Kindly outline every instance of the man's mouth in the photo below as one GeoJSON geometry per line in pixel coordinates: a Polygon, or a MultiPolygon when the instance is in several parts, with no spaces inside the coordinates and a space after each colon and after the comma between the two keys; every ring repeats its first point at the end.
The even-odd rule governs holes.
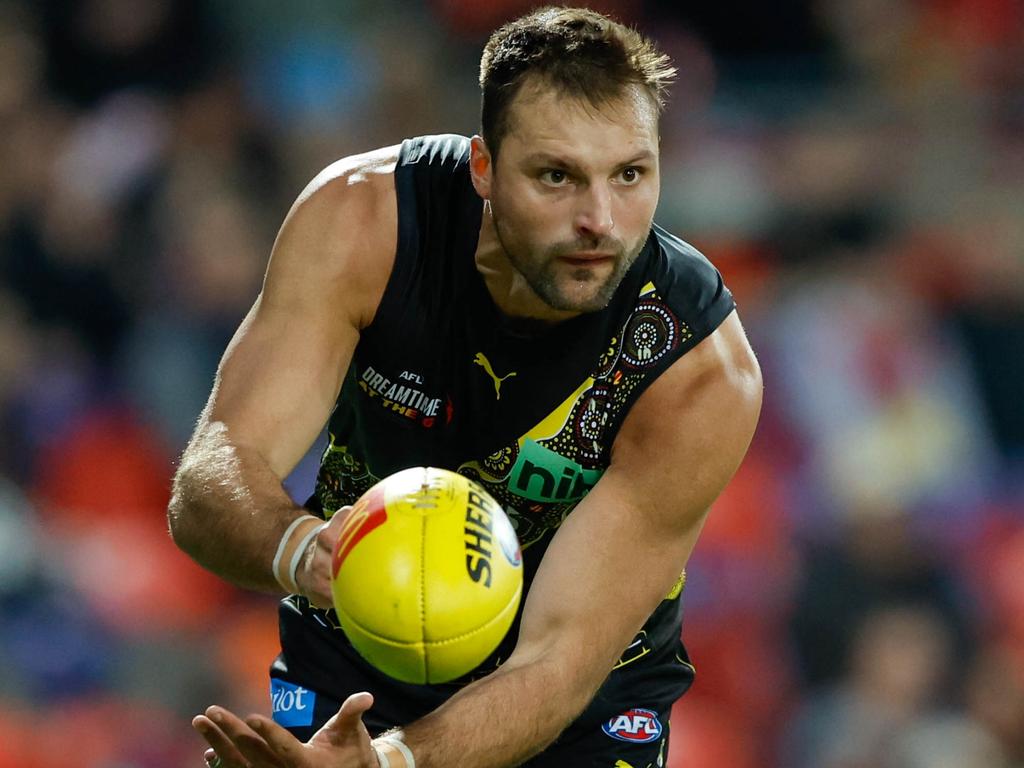
{"type": "Polygon", "coordinates": [[[575,252],[563,255],[560,259],[574,266],[592,266],[605,263],[614,259],[614,254],[605,252],[589,251],[583,251],[581,252],[575,252]]]}

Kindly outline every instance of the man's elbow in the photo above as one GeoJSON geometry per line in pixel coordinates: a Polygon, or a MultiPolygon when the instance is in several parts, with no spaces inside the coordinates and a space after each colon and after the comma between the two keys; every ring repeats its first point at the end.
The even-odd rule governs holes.
{"type": "Polygon", "coordinates": [[[193,527],[190,523],[192,506],[188,501],[189,495],[187,491],[188,479],[180,468],[175,476],[172,486],[172,494],[167,509],[167,518],[169,534],[173,542],[186,553],[190,553],[193,545],[191,533],[193,527]]]}
{"type": "Polygon", "coordinates": [[[197,446],[197,441],[193,440],[183,455],[172,482],[171,496],[167,509],[168,530],[173,541],[180,549],[194,558],[199,556],[208,538],[205,522],[209,520],[212,509],[216,504],[214,497],[215,483],[207,468],[208,458],[197,446]]]}
{"type": "Polygon", "coordinates": [[[189,443],[183,452],[172,482],[171,495],[167,510],[168,527],[171,538],[178,547],[194,558],[204,543],[204,521],[209,519],[210,507],[216,504],[213,497],[216,491],[216,474],[220,469],[217,448],[224,442],[223,429],[217,429],[207,421],[204,412],[189,443]]]}

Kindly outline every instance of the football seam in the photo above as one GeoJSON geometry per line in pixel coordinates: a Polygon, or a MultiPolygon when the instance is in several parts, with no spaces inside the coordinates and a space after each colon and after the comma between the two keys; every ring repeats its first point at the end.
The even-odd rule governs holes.
{"type": "MultiPolygon", "coordinates": [[[[470,631],[442,640],[429,640],[413,641],[401,640],[383,635],[365,626],[349,614],[336,609],[336,613],[343,616],[360,630],[376,640],[384,641],[397,646],[408,648],[435,646],[441,646],[467,638],[484,631],[503,617],[510,604],[519,600],[522,592],[522,584],[520,584],[510,599],[497,614],[482,625],[470,631]]],[[[421,621],[421,629],[425,623],[421,621]]]]}
{"type": "Polygon", "coordinates": [[[425,677],[429,677],[429,660],[427,651],[426,636],[425,596],[426,588],[426,553],[427,515],[421,511],[420,519],[421,523],[421,548],[419,594],[421,640],[420,644],[423,649],[423,669],[425,677]]]}

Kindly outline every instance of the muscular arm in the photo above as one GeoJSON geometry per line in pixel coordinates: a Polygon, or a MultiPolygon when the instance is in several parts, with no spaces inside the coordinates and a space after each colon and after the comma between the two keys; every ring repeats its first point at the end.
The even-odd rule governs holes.
{"type": "Polygon", "coordinates": [[[396,216],[392,170],[396,154],[393,148],[341,161],[322,172],[301,195],[289,213],[275,243],[261,293],[229,345],[220,364],[210,397],[177,470],[168,515],[171,533],[177,545],[208,569],[243,587],[281,592],[270,568],[278,542],[287,527],[301,512],[280,485],[316,438],[331,412],[362,328],[372,319],[390,272],[396,241],[396,216]]]}
{"type": "Polygon", "coordinates": [[[404,736],[420,768],[460,765],[478,768],[513,765],[542,750],[585,708],[620,654],[671,587],[693,549],[710,506],[739,465],[752,437],[761,403],[761,374],[734,313],[718,330],[665,372],[639,399],[616,438],[611,465],[600,481],[562,526],[547,551],[525,604],[519,643],[512,657],[496,672],[467,687],[439,709],[405,729],[404,736]]]}

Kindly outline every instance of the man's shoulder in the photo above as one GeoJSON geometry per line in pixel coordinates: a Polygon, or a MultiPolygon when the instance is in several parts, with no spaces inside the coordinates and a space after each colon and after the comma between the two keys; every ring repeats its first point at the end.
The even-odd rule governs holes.
{"type": "Polygon", "coordinates": [[[656,223],[652,225],[651,234],[657,244],[662,265],[666,268],[678,272],[690,271],[707,275],[717,271],[709,258],[694,246],[656,223]]]}
{"type": "Polygon", "coordinates": [[[271,267],[280,280],[292,280],[322,286],[338,286],[338,299],[354,309],[357,324],[362,328],[372,318],[390,274],[395,252],[397,221],[394,174],[400,148],[396,145],[346,157],[331,163],[313,178],[300,194],[285,218],[271,257],[271,267]]]}
{"type": "Polygon", "coordinates": [[[469,160],[471,141],[468,137],[458,134],[437,134],[420,136],[407,139],[401,145],[399,163],[403,166],[421,164],[436,166],[458,166],[467,164],[469,160]]]}
{"type": "Polygon", "coordinates": [[[331,163],[317,174],[300,194],[295,205],[300,206],[310,201],[321,204],[369,201],[382,192],[394,189],[393,175],[401,153],[402,145],[394,145],[344,157],[331,163]]]}
{"type": "Polygon", "coordinates": [[[362,185],[393,187],[393,177],[397,168],[420,164],[436,166],[454,166],[469,163],[471,141],[468,137],[457,134],[436,134],[419,136],[406,139],[400,143],[344,157],[329,164],[314,177],[299,197],[299,202],[313,195],[320,193],[344,195],[351,188],[356,188],[358,194],[362,185]]]}
{"type": "Polygon", "coordinates": [[[654,252],[649,272],[649,280],[666,303],[679,313],[690,326],[704,334],[710,333],[734,308],[734,302],[721,274],[712,262],[697,248],[656,224],[652,228],[652,236],[655,242],[654,252]]]}

